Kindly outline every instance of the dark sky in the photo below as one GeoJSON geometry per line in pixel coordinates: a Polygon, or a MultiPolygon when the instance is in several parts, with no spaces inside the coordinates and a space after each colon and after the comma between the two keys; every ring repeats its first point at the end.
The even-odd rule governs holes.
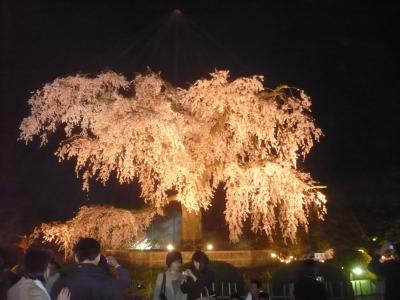
{"type": "Polygon", "coordinates": [[[232,70],[232,76],[258,74],[265,75],[267,87],[284,83],[304,89],[313,99],[313,116],[326,135],[305,162],[305,169],[310,170],[315,179],[329,186],[327,192],[331,203],[345,203],[363,219],[370,218],[376,205],[384,205],[389,210],[380,213],[391,219],[398,217],[394,212],[398,207],[400,171],[399,124],[400,100],[398,96],[400,51],[399,33],[397,32],[400,3],[395,1],[249,1],[224,1],[210,0],[187,4],[164,1],[110,1],[107,5],[94,1],[3,1],[1,11],[1,95],[1,150],[0,208],[20,210],[28,220],[48,220],[69,217],[81,204],[96,203],[113,203],[124,208],[137,204],[138,191],[135,185],[120,186],[113,182],[106,188],[95,185],[89,194],[80,192],[80,181],[75,178],[72,162],[59,164],[53,154],[56,145],[55,140],[47,147],[39,149],[37,142],[27,146],[17,140],[19,122],[29,113],[27,103],[30,93],[57,77],[80,72],[95,73],[107,69],[118,71],[130,78],[148,65],[155,71],[161,71],[165,79],[183,86],[219,67],[232,70]],[[183,13],[172,12],[178,7],[183,13]]]}

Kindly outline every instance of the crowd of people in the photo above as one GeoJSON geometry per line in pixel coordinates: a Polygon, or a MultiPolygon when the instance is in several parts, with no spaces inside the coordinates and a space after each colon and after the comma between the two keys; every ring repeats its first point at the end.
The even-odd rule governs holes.
{"type": "MultiPolygon", "coordinates": [[[[0,255],[0,300],[124,300],[123,290],[130,285],[131,280],[130,275],[118,262],[114,257],[102,255],[99,242],[91,238],[81,238],[74,248],[74,255],[76,264],[68,273],[61,272],[60,266],[47,251],[40,249],[29,249],[25,254],[23,262],[10,270],[6,266],[4,258],[0,255]]],[[[195,251],[188,267],[182,270],[182,254],[177,251],[170,251],[166,257],[167,271],[158,274],[153,293],[153,300],[211,300],[217,297],[214,288],[214,273],[208,268],[209,262],[208,256],[203,251],[195,251]]],[[[324,284],[319,281],[317,275],[317,263],[312,260],[305,260],[303,270],[294,286],[294,296],[296,300],[322,300],[329,299],[324,284]]],[[[377,253],[370,265],[370,269],[387,279],[385,300],[400,299],[395,292],[399,283],[400,265],[398,259],[387,262],[379,261],[381,253],[377,253]]],[[[250,288],[245,300],[270,300],[270,295],[261,289],[261,283],[257,280],[252,280],[250,284],[250,288]]],[[[233,293],[230,300],[241,300],[241,296],[233,293]]],[[[396,250],[399,250],[398,244],[396,250]]]]}
{"type": "Polygon", "coordinates": [[[73,269],[63,275],[60,271],[60,265],[54,261],[48,251],[40,249],[30,249],[26,252],[22,264],[15,267],[11,270],[6,270],[3,266],[1,273],[1,290],[0,299],[15,300],[78,300],[101,299],[115,300],[124,299],[122,290],[130,284],[130,275],[118,262],[113,256],[105,257],[100,253],[101,248],[99,242],[90,238],[83,238],[78,241],[74,248],[74,256],[77,264],[73,269]],[[115,270],[117,277],[114,277],[111,268],[115,270]]]}

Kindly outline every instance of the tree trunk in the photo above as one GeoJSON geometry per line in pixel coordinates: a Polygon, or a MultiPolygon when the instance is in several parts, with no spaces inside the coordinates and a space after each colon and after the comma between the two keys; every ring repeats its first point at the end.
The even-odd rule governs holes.
{"type": "Polygon", "coordinates": [[[202,231],[201,216],[201,212],[196,213],[192,212],[188,212],[182,205],[182,211],[181,234],[181,250],[194,250],[201,249],[202,245],[202,231]]]}

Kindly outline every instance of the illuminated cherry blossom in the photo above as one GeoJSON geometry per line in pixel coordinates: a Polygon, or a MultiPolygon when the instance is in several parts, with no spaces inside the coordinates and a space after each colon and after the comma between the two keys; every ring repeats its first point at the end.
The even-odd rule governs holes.
{"type": "Polygon", "coordinates": [[[100,206],[94,205],[92,206],[82,206],[73,218],[64,223],[56,222],[48,224],[44,223],[36,227],[31,237],[32,240],[40,238],[47,242],[53,242],[59,246],[59,250],[63,250],[66,256],[71,255],[75,244],[82,237],[90,237],[99,241],[104,248],[118,249],[127,247],[137,239],[144,237],[144,233],[155,215],[155,211],[147,210],[136,212],[128,210],[105,206],[100,206]]]}
{"type": "Polygon", "coordinates": [[[308,219],[312,213],[323,220],[326,209],[326,198],[309,174],[298,169],[298,162],[304,158],[323,134],[310,114],[311,101],[304,91],[286,86],[279,86],[273,90],[263,86],[263,76],[250,76],[229,80],[229,71],[215,71],[209,78],[198,80],[187,88],[177,88],[162,79],[159,74],[149,71],[144,74],[137,74],[131,82],[123,76],[112,72],[106,72],[94,77],[80,75],[58,78],[33,94],[29,102],[31,114],[22,121],[20,139],[29,142],[36,136],[40,137],[42,146],[46,144],[50,135],[60,128],[65,131],[65,137],[60,141],[56,156],[61,160],[76,159],[76,173],[83,181],[83,189],[88,191],[92,178],[106,184],[112,175],[121,183],[128,183],[138,178],[144,200],[159,213],[171,200],[168,195],[177,194],[174,198],[190,211],[210,208],[216,187],[223,183],[226,189],[226,203],[225,218],[230,230],[230,239],[235,242],[239,240],[245,220],[250,217],[253,231],[264,231],[271,239],[275,233],[282,235],[284,239],[294,241],[299,228],[308,229],[308,219]]]}

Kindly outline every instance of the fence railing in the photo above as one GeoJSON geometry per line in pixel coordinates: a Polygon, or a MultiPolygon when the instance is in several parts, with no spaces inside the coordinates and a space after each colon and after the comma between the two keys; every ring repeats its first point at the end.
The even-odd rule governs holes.
{"type": "MultiPolygon", "coordinates": [[[[356,280],[349,282],[325,282],[325,286],[330,300],[384,300],[384,282],[379,282],[375,283],[369,280],[356,280]]],[[[269,283],[265,286],[265,290],[270,296],[270,300],[294,300],[293,291],[294,293],[294,284],[292,283],[279,286],[269,283]]],[[[237,293],[237,283],[233,282],[220,282],[216,284],[217,289],[217,299],[230,299],[232,294],[237,293]]]]}

